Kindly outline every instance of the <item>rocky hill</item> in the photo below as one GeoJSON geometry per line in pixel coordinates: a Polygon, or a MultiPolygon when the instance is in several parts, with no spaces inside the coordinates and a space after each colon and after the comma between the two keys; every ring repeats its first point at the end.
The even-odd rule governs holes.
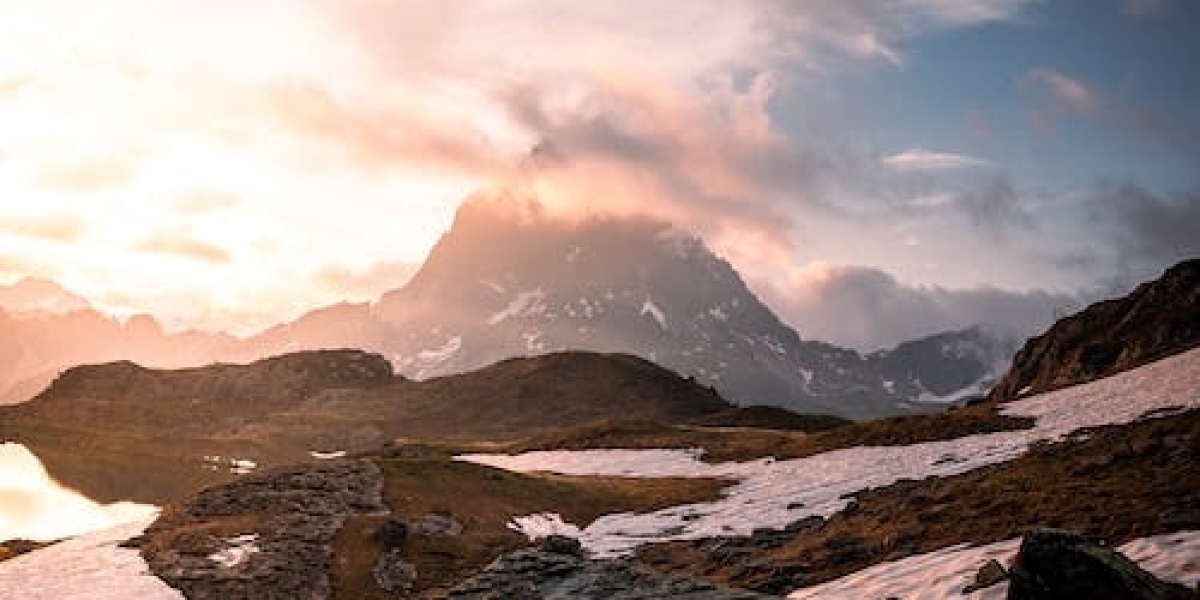
{"type": "Polygon", "coordinates": [[[1192,259],[1178,264],[1166,270],[1159,279],[1142,284],[1127,296],[1093,304],[1076,314],[1060,320],[1046,332],[1028,341],[1015,356],[1012,366],[991,392],[990,398],[1005,400],[1094,380],[1139,366],[1200,345],[1200,259],[1192,259]]]}
{"type": "Polygon", "coordinates": [[[148,369],[126,361],[71,369],[30,402],[0,409],[0,439],[23,442],[36,452],[58,478],[96,498],[159,501],[257,467],[312,460],[314,454],[355,452],[379,447],[397,438],[438,443],[501,442],[547,431],[623,419],[672,424],[728,413],[734,408],[711,389],[634,356],[575,352],[507,360],[475,372],[415,382],[393,374],[391,365],[379,355],[350,350],[295,353],[242,365],[221,364],[175,371],[148,369]],[[86,451],[89,461],[77,460],[86,451]]]}

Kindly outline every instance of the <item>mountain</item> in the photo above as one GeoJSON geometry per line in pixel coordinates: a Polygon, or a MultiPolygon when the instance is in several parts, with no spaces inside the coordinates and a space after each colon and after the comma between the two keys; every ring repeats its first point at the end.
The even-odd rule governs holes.
{"type": "MultiPolygon", "coordinates": [[[[712,253],[700,239],[660,221],[643,218],[594,218],[573,220],[547,215],[537,202],[481,195],[466,201],[413,280],[371,304],[343,303],[321,308],[248,339],[198,332],[166,333],[152,317],[142,316],[121,322],[92,309],[0,313],[0,405],[30,399],[66,367],[126,359],[158,369],[194,366],[216,361],[245,362],[298,351],[356,347],[384,355],[402,376],[423,379],[467,372],[509,358],[572,350],[634,354],[713,387],[737,405],[775,405],[798,411],[861,419],[941,410],[949,403],[982,393],[1004,367],[1017,342],[989,327],[946,333],[867,355],[826,343],[803,339],[757,298],[729,263],[712,253]]],[[[13,287],[21,306],[73,306],[70,293],[51,283],[28,280],[13,287]]]]}
{"type": "Polygon", "coordinates": [[[1156,280],[1142,284],[1126,296],[1093,304],[1076,314],[1060,320],[1043,334],[1029,340],[1015,356],[1012,366],[990,394],[992,398],[1005,400],[1086,382],[1127,370],[1200,345],[1200,259],[1190,259],[1169,268],[1156,280]]]}
{"type": "Polygon", "coordinates": [[[152,317],[143,315],[133,317],[123,322],[91,309],[84,309],[61,314],[41,311],[16,313],[0,310],[0,405],[25,401],[39,392],[63,370],[74,365],[116,360],[132,360],[158,367],[176,367],[207,363],[230,353],[237,340],[226,335],[197,332],[166,333],[152,317]]]}
{"type": "Polygon", "coordinates": [[[419,379],[463,372],[510,357],[574,349],[635,354],[712,386],[737,404],[782,406],[798,411],[862,418],[939,409],[945,405],[929,402],[976,394],[1017,346],[1011,338],[981,327],[922,340],[868,356],[826,343],[802,339],[754,295],[731,265],[710,251],[700,239],[660,221],[643,218],[595,218],[571,221],[546,215],[536,202],[480,195],[461,206],[450,230],[438,241],[420,270],[405,287],[388,292],[376,304],[343,304],[316,311],[250,340],[260,355],[317,347],[356,346],[382,353],[406,376],[419,379]]]}
{"type": "Polygon", "coordinates": [[[356,452],[377,448],[396,439],[438,443],[504,442],[552,430],[623,419],[680,425],[710,415],[726,416],[733,407],[710,389],[635,356],[572,352],[506,360],[477,371],[416,382],[393,374],[391,364],[379,355],[353,350],[331,350],[288,354],[243,365],[223,364],[176,370],[149,369],[127,361],[70,368],[32,401],[0,408],[0,440],[24,443],[42,459],[56,478],[94,498],[161,501],[206,484],[225,480],[240,470],[312,460],[312,452],[356,452]],[[78,461],[80,451],[87,451],[88,461],[78,461]]]}
{"type": "Polygon", "coordinates": [[[87,300],[56,283],[45,279],[26,277],[8,285],[0,286],[0,308],[13,314],[34,313],[64,314],[91,308],[87,300]]]}

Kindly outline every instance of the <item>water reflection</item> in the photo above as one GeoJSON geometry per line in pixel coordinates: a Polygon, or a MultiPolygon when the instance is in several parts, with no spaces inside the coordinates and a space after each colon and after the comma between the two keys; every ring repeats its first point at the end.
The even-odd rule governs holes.
{"type": "Polygon", "coordinates": [[[19,538],[43,541],[55,540],[136,520],[144,519],[156,512],[156,507],[132,502],[120,502],[102,505],[52,479],[38,458],[23,445],[12,443],[0,444],[0,541],[19,538]]]}

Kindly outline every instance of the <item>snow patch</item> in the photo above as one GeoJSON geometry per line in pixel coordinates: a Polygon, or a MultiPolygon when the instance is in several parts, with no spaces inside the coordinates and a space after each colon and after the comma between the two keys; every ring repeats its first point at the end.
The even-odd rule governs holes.
{"type": "Polygon", "coordinates": [[[534,329],[522,333],[521,336],[527,349],[536,352],[542,352],[545,348],[545,343],[541,339],[544,333],[540,330],[534,329]]]}
{"type": "Polygon", "coordinates": [[[330,460],[345,457],[347,453],[345,450],[329,451],[322,451],[310,450],[309,453],[310,457],[320,460],[330,460]]]}
{"type": "Polygon", "coordinates": [[[543,302],[546,296],[545,292],[540,287],[535,289],[521,292],[503,309],[489,317],[485,322],[489,325],[494,326],[510,318],[515,318],[533,316],[539,314],[545,310],[543,302]]]}
{"type": "Polygon", "coordinates": [[[962,438],[895,447],[859,447],[837,450],[799,459],[777,461],[770,458],[741,463],[706,464],[698,460],[698,450],[608,450],[531,452],[519,455],[464,455],[460,459],[520,472],[549,471],[571,475],[600,475],[657,477],[713,477],[737,480],[721,500],[667,509],[639,515],[617,514],[603,516],[581,530],[579,538],[590,551],[601,556],[621,555],[646,542],[700,538],[718,535],[747,535],[757,528],[779,528],[807,516],[829,517],[846,507],[850,495],[865,489],[889,485],[899,480],[954,475],[1021,456],[1034,441],[1060,439],[1078,429],[1133,422],[1149,411],[1171,406],[1200,407],[1200,348],[1113,377],[1012,402],[1003,409],[1006,415],[1035,417],[1033,429],[980,434],[962,438]],[[684,510],[701,516],[683,519],[684,510]]]}
{"type": "Polygon", "coordinates": [[[462,340],[462,336],[454,336],[446,341],[441,347],[430,349],[420,351],[417,356],[418,360],[427,365],[442,363],[450,359],[461,350],[462,340]]]}
{"type": "Polygon", "coordinates": [[[507,291],[503,286],[496,282],[492,280],[488,279],[479,279],[478,283],[490,289],[497,294],[503,294],[507,291]]]}
{"type": "Polygon", "coordinates": [[[514,517],[506,526],[510,529],[535,540],[554,535],[562,535],[572,537],[579,537],[581,531],[579,527],[573,524],[565,522],[558,513],[539,513],[530,515],[514,517]]]}
{"type": "Polygon", "coordinates": [[[121,526],[76,537],[0,563],[0,598],[20,598],[26,600],[124,600],[132,597],[141,600],[185,600],[183,595],[152,574],[137,549],[120,548],[119,543],[142,533],[154,521],[154,515],[121,526]]]}
{"type": "Polygon", "coordinates": [[[663,330],[667,330],[668,328],[666,316],[663,310],[659,307],[650,299],[645,299],[639,313],[640,316],[651,315],[654,319],[663,330]]]}
{"type": "Polygon", "coordinates": [[[206,455],[202,458],[207,464],[208,469],[215,471],[227,467],[230,473],[242,475],[248,474],[254,471],[258,465],[255,461],[243,458],[224,458],[218,455],[206,455]]]}
{"type": "Polygon", "coordinates": [[[258,540],[258,534],[246,534],[224,540],[227,547],[212,554],[208,555],[207,559],[226,569],[233,568],[243,563],[253,554],[258,553],[260,549],[255,542],[258,540]]]}

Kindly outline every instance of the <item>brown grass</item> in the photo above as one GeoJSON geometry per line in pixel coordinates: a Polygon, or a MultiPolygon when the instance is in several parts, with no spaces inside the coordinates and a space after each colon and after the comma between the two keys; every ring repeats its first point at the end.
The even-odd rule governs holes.
{"type": "MultiPolygon", "coordinates": [[[[475,573],[503,553],[526,545],[526,539],[506,527],[512,517],[541,512],[558,512],[568,521],[584,527],[601,515],[619,512],[646,512],[675,505],[716,499],[729,481],[710,479],[638,479],[607,477],[573,477],[543,474],[519,474],[468,463],[438,459],[379,459],[385,478],[384,498],[396,517],[411,523],[430,513],[449,516],[463,525],[464,531],[458,536],[424,535],[411,529],[402,549],[405,559],[416,566],[418,579],[414,593],[424,597],[437,597],[457,583],[475,573]]],[[[370,569],[384,549],[371,535],[386,517],[361,517],[350,520],[334,540],[335,554],[332,576],[336,598],[362,600],[388,597],[375,583],[370,569]]]]}
{"type": "Polygon", "coordinates": [[[640,421],[614,421],[534,436],[504,448],[504,452],[517,453],[532,450],[578,450],[604,448],[611,449],[700,448],[704,450],[703,459],[708,462],[743,461],[772,456],[780,459],[801,458],[833,450],[857,446],[893,446],[957,438],[974,434],[1027,428],[1033,425],[1033,419],[999,415],[996,403],[986,403],[932,415],[905,416],[849,424],[813,433],[764,429],[699,427],[640,421]]]}

